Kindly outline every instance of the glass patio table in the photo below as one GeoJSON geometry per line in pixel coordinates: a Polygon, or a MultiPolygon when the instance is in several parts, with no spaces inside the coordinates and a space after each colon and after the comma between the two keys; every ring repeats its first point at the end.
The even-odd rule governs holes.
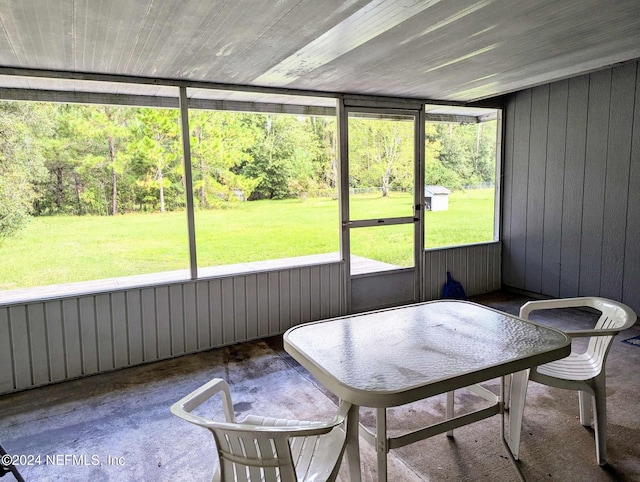
{"type": "MultiPolygon", "coordinates": [[[[570,354],[570,339],[562,332],[474,303],[455,300],[441,300],[352,315],[295,326],[284,333],[284,347],[287,352],[338,397],[353,404],[347,419],[347,437],[346,454],[351,480],[361,480],[358,433],[374,445],[377,453],[378,481],[387,481],[387,451],[444,432],[452,433],[452,429],[502,413],[501,439],[521,479],[522,475],[504,434],[504,376],[564,357],[570,354]],[[387,437],[386,408],[402,405],[448,392],[446,420],[397,437],[387,437]],[[466,387],[492,403],[489,407],[459,416],[453,414],[453,391],[466,387]],[[376,427],[375,434],[359,424],[359,406],[376,408],[376,427]],[[501,377],[500,396],[476,384],[501,377]]],[[[510,440],[519,439],[526,385],[511,388],[510,440]]]]}

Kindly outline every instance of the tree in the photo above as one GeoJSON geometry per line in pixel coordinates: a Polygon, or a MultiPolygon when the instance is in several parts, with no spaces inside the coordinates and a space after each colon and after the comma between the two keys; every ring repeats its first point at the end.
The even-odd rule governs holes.
{"type": "Polygon", "coordinates": [[[313,161],[313,178],[318,182],[321,189],[331,189],[336,190],[339,183],[339,173],[337,155],[337,131],[335,118],[327,117],[314,116],[307,118],[307,122],[318,146],[317,156],[313,161]]]}
{"type": "Polygon", "coordinates": [[[129,154],[138,174],[138,185],[142,191],[142,201],[146,203],[150,202],[158,207],[161,212],[165,212],[167,208],[167,200],[172,207],[184,204],[184,200],[178,200],[177,195],[184,194],[183,177],[183,169],[181,163],[180,129],[178,120],[178,112],[174,110],[145,108],[137,110],[134,131],[136,138],[129,146],[129,154]]]}
{"type": "Polygon", "coordinates": [[[76,130],[77,140],[85,145],[85,157],[91,165],[103,170],[109,179],[110,189],[110,201],[109,206],[105,211],[113,215],[118,214],[118,178],[126,169],[128,158],[125,149],[130,137],[129,125],[133,118],[134,111],[130,108],[102,105],[97,106],[83,106],[77,112],[77,116],[71,121],[76,130]]]}
{"type": "Polygon", "coordinates": [[[246,118],[246,114],[214,111],[190,111],[189,121],[191,136],[191,157],[196,198],[201,208],[208,208],[222,201],[235,201],[240,194],[244,200],[248,198],[262,178],[249,178],[242,173],[241,167],[252,163],[253,159],[249,152],[250,147],[254,144],[257,134],[246,118]]]}
{"type": "Polygon", "coordinates": [[[39,196],[35,185],[46,177],[46,170],[44,166],[43,147],[41,140],[50,135],[51,124],[46,105],[11,102],[0,102],[0,241],[14,234],[25,225],[31,212],[33,201],[39,196]]]}
{"type": "Polygon", "coordinates": [[[349,123],[349,157],[351,181],[362,187],[381,188],[383,198],[388,195],[392,182],[402,189],[411,189],[413,184],[414,142],[414,123],[388,119],[370,119],[350,118],[349,123]]]}
{"type": "Polygon", "coordinates": [[[242,165],[242,173],[249,177],[260,180],[254,192],[253,198],[283,199],[289,197],[302,196],[317,188],[313,174],[313,160],[318,157],[319,148],[313,134],[307,127],[304,118],[288,115],[252,115],[250,119],[258,134],[257,141],[250,150],[254,162],[242,165]]]}
{"type": "Polygon", "coordinates": [[[442,148],[439,154],[439,160],[442,166],[437,169],[443,176],[455,178],[454,185],[447,187],[454,188],[461,188],[465,186],[493,180],[495,173],[495,155],[496,121],[474,124],[436,124],[436,135],[442,144],[442,148]]]}

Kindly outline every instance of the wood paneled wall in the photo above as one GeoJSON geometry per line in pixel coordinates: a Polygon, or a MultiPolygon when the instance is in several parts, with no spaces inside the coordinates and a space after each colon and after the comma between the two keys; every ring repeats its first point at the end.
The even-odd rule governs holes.
{"type": "Polygon", "coordinates": [[[507,97],[505,105],[505,159],[503,185],[502,239],[503,243],[503,283],[507,286],[552,297],[602,296],[622,301],[640,313],[640,62],[636,61],[612,68],[515,93],[507,97]]]}
{"type": "MultiPolygon", "coordinates": [[[[209,279],[118,290],[30,302],[6,303],[0,307],[0,394],[155,361],[258,338],[280,334],[297,324],[346,314],[344,263],[333,263],[227,276],[209,279]]],[[[470,296],[500,289],[500,242],[425,251],[423,300],[438,299],[448,270],[462,283],[470,296]]]]}
{"type": "Polygon", "coordinates": [[[440,249],[425,250],[423,270],[424,275],[423,284],[423,297],[424,301],[439,299],[441,295],[442,287],[446,280],[447,270],[451,273],[454,279],[462,283],[466,294],[470,296],[487,293],[501,289],[501,242],[496,242],[440,249]]]}
{"type": "Polygon", "coordinates": [[[344,269],[342,263],[335,263],[164,285],[139,288],[0,307],[0,393],[4,393],[159,360],[239,342],[283,333],[290,327],[303,322],[344,315],[344,269]]]}

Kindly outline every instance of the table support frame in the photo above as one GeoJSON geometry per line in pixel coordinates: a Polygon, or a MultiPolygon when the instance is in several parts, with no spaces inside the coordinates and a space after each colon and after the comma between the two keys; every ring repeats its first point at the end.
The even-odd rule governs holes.
{"type": "MultiPolygon", "coordinates": [[[[353,411],[358,413],[359,436],[375,447],[377,456],[378,482],[387,482],[387,455],[389,450],[405,446],[430,437],[446,432],[448,437],[452,437],[454,429],[489,418],[496,415],[501,415],[501,421],[500,434],[502,443],[506,449],[509,457],[518,474],[520,481],[525,482],[524,477],[508,442],[505,437],[506,412],[503,401],[505,397],[505,377],[501,377],[500,390],[499,396],[480,385],[473,385],[465,388],[491,403],[488,407],[458,416],[454,416],[453,399],[455,391],[447,392],[446,420],[432,424],[428,426],[396,437],[387,437],[387,425],[386,408],[376,408],[376,428],[375,433],[359,422],[359,406],[353,411]]],[[[351,471],[351,481],[360,481],[360,473],[355,477],[351,471]]]]}

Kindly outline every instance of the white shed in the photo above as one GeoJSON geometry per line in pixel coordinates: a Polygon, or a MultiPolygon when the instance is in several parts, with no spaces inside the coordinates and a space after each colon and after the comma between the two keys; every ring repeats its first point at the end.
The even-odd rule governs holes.
{"type": "Polygon", "coordinates": [[[427,185],[425,188],[425,210],[430,211],[441,211],[448,210],[448,195],[452,192],[445,187],[436,185],[427,185]]]}

